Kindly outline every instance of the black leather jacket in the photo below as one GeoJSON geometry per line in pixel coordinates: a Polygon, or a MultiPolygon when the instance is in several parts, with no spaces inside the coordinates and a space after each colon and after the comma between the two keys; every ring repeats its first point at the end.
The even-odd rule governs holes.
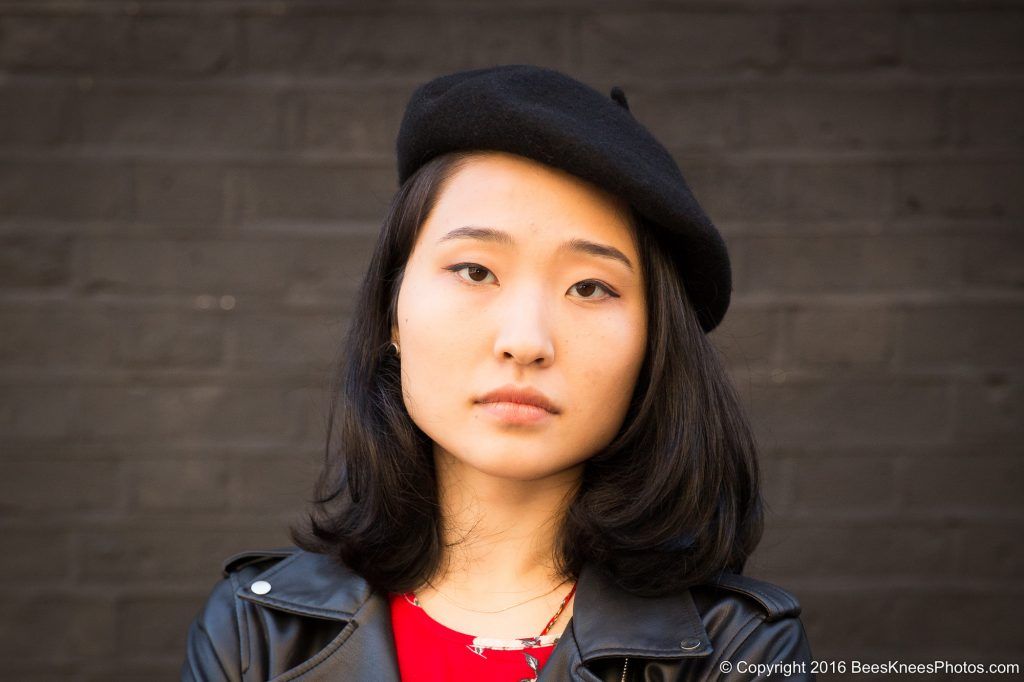
{"type": "MultiPolygon", "coordinates": [[[[362,577],[325,557],[292,548],[236,554],[224,562],[222,578],[189,629],[182,680],[268,681],[313,680],[396,682],[400,680],[387,596],[371,589],[362,577]]],[[[574,612],[538,678],[538,682],[573,681],[594,682],[704,680],[743,681],[770,677],[750,672],[746,664],[794,663],[795,675],[776,668],[769,676],[789,682],[813,679],[810,649],[799,617],[800,607],[793,595],[774,585],[744,576],[729,575],[719,584],[698,586],[678,594],[654,598],[637,597],[616,587],[603,572],[584,567],[578,578],[574,612]],[[725,661],[732,670],[723,674],[725,661]]]]}

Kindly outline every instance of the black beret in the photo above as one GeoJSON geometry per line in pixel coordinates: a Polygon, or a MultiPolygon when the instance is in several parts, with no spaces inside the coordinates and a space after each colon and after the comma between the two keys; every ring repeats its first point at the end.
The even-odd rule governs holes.
{"type": "Polygon", "coordinates": [[[419,167],[438,155],[457,150],[499,150],[524,156],[572,173],[625,199],[658,233],[671,252],[704,332],[709,332],[724,318],[731,296],[731,268],[725,242],[690,190],[676,162],[665,148],[631,113],[623,90],[614,86],[609,97],[559,71],[532,65],[513,64],[463,71],[440,76],[415,88],[407,105],[396,141],[399,184],[403,184],[419,167]]]}

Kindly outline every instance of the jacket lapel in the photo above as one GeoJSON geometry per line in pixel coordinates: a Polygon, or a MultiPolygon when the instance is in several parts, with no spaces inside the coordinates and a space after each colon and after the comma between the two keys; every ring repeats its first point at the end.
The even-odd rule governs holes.
{"type": "Polygon", "coordinates": [[[538,682],[554,682],[560,680],[600,681],[598,677],[585,668],[587,663],[602,658],[660,659],[664,660],[703,656],[713,651],[707,633],[689,591],[662,597],[640,597],[619,588],[608,574],[594,566],[586,565],[580,571],[571,620],[538,678],[538,682]]]}
{"type": "MultiPolygon", "coordinates": [[[[326,556],[300,550],[261,574],[236,592],[238,597],[266,607],[319,618],[347,621],[347,625],[329,645],[307,662],[275,680],[372,679],[384,682],[400,682],[388,597],[372,590],[365,579],[326,556]],[[260,581],[270,584],[270,589],[263,594],[253,593],[249,586],[260,581]]],[[[597,679],[581,668],[588,662],[603,657],[673,659],[708,655],[712,650],[707,633],[689,591],[662,597],[638,597],[618,587],[606,572],[587,564],[580,572],[571,619],[537,681],[597,679]]]]}
{"type": "Polygon", "coordinates": [[[396,649],[391,627],[390,609],[388,600],[375,593],[366,600],[340,635],[311,660],[302,666],[303,670],[299,676],[281,678],[313,682],[315,680],[371,680],[383,682],[400,682],[400,676],[396,649]]]}
{"type": "Polygon", "coordinates": [[[278,563],[238,590],[236,595],[251,602],[270,608],[313,617],[344,621],[348,624],[325,648],[303,664],[275,678],[273,682],[341,679],[378,680],[382,682],[400,682],[400,677],[388,603],[386,597],[373,591],[365,579],[324,555],[299,551],[292,556],[278,563]],[[260,580],[271,586],[265,594],[256,594],[249,588],[260,580]]]}
{"type": "Polygon", "coordinates": [[[573,616],[573,630],[584,663],[604,656],[666,659],[700,656],[711,652],[708,636],[689,590],[676,594],[658,597],[640,597],[619,588],[607,573],[594,566],[584,565],[579,576],[573,616]]]}

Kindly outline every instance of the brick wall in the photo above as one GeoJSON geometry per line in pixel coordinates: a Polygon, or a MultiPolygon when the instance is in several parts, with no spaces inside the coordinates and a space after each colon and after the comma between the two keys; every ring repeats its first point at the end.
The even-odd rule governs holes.
{"type": "Polygon", "coordinates": [[[714,334],[758,426],[771,511],[768,533],[749,571],[797,592],[816,656],[831,659],[1020,661],[1024,526],[1022,437],[1024,140],[1024,8],[1019,2],[687,1],[334,2],[42,0],[0,3],[0,524],[0,657],[13,680],[174,679],[180,664],[186,627],[219,574],[219,560],[237,550],[287,543],[285,527],[301,511],[323,438],[324,383],[381,215],[394,188],[393,142],[406,98],[418,83],[449,70],[527,61],[564,70],[602,90],[623,85],[635,115],[669,146],[730,245],[736,271],[734,306],[714,334]]]}

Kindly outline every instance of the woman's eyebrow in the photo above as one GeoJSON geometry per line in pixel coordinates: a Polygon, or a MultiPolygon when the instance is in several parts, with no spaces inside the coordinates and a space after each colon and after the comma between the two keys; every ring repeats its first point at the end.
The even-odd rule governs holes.
{"type": "MultiPolygon", "coordinates": [[[[563,242],[558,248],[558,252],[567,250],[615,260],[623,264],[633,273],[634,267],[629,258],[621,251],[613,246],[602,244],[579,238],[575,238],[563,242]]],[[[505,246],[514,246],[515,242],[513,237],[505,231],[493,228],[473,226],[464,226],[450,231],[438,240],[438,244],[448,240],[457,239],[474,239],[493,242],[505,246]]]]}

